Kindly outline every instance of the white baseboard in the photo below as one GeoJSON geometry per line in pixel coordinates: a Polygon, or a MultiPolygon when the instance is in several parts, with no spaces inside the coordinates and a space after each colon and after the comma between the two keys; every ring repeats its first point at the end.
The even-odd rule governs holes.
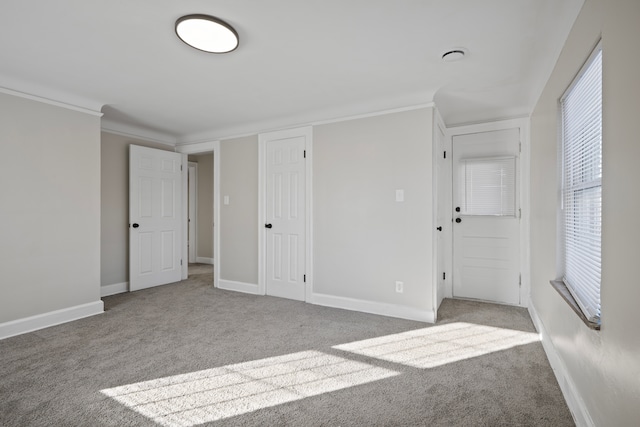
{"type": "Polygon", "coordinates": [[[577,427],[596,427],[578,391],[576,386],[569,373],[564,362],[557,352],[531,300],[530,299],[528,309],[533,322],[540,335],[542,344],[548,359],[574,420],[577,427]]]}
{"type": "Polygon", "coordinates": [[[8,322],[0,324],[0,339],[3,339],[49,327],[105,312],[103,302],[100,300],[90,303],[88,303],[50,312],[8,322]]]}
{"type": "Polygon", "coordinates": [[[202,257],[196,257],[196,262],[199,263],[205,264],[209,264],[213,265],[215,261],[215,259],[214,258],[202,257]]]}
{"type": "Polygon", "coordinates": [[[104,297],[127,292],[129,291],[129,282],[121,282],[123,283],[118,283],[107,285],[101,286],[101,297],[104,297]]]}
{"type": "Polygon", "coordinates": [[[218,282],[218,288],[226,290],[236,291],[250,294],[261,295],[258,291],[258,285],[256,284],[232,281],[220,279],[218,282]]]}
{"type": "Polygon", "coordinates": [[[435,323],[435,313],[431,310],[423,310],[415,308],[391,304],[356,299],[316,293],[312,293],[307,302],[319,305],[380,315],[424,322],[431,323],[435,323]]]}

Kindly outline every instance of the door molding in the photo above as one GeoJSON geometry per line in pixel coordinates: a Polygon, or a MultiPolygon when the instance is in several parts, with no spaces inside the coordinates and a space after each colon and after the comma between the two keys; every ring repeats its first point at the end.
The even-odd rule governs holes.
{"type": "MultiPolygon", "coordinates": [[[[183,154],[183,164],[187,170],[188,160],[188,154],[200,154],[209,152],[213,154],[213,239],[214,257],[213,259],[215,264],[213,278],[213,287],[219,287],[221,266],[220,245],[219,233],[220,227],[220,207],[221,203],[220,192],[220,174],[221,154],[220,141],[209,141],[177,146],[175,151],[183,154]]],[[[184,258],[188,260],[188,252],[186,240],[183,243],[183,250],[184,258]]],[[[188,265],[185,265],[183,271],[183,280],[188,278],[188,265]]],[[[186,198],[183,197],[183,211],[186,219],[186,198]]],[[[183,229],[188,230],[187,221],[183,221],[183,229]]]]}
{"type": "Polygon", "coordinates": [[[188,161],[188,171],[189,175],[188,184],[188,212],[190,212],[192,207],[193,209],[192,215],[187,215],[188,233],[188,242],[190,243],[188,257],[188,262],[198,262],[198,244],[197,240],[198,232],[198,163],[196,162],[188,161]],[[192,169],[193,171],[193,181],[191,174],[192,169]]]}
{"type": "Polygon", "coordinates": [[[258,177],[259,181],[258,228],[258,285],[257,294],[266,295],[266,231],[265,227],[267,211],[266,207],[267,157],[266,145],[268,140],[305,136],[305,149],[306,153],[305,172],[305,268],[306,279],[305,286],[305,302],[310,302],[313,290],[313,208],[312,204],[313,198],[312,168],[313,158],[312,125],[298,128],[289,129],[259,134],[259,154],[258,177]]]}
{"type": "MultiPolygon", "coordinates": [[[[520,230],[520,267],[521,275],[520,302],[519,306],[528,307],[530,298],[530,225],[530,120],[526,117],[451,127],[446,129],[446,136],[447,145],[451,147],[454,136],[517,128],[519,129],[521,146],[519,163],[520,169],[520,188],[519,203],[521,211],[520,230]]],[[[446,295],[453,295],[452,280],[446,280],[446,295]]],[[[453,244],[453,233],[445,237],[451,240],[451,248],[453,244]]],[[[452,258],[450,260],[446,265],[452,265],[452,258]]],[[[452,257],[452,253],[444,255],[452,257]]],[[[452,180],[452,175],[447,178],[452,180]]]]}

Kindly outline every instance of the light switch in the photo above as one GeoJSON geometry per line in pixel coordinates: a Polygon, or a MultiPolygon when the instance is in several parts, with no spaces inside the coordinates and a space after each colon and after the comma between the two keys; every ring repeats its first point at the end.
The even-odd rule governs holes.
{"type": "Polygon", "coordinates": [[[397,189],[396,192],[396,202],[404,202],[404,190],[402,189],[397,189]]]}
{"type": "Polygon", "coordinates": [[[229,205],[229,196],[227,195],[224,196],[223,204],[225,205],[229,205]]]}

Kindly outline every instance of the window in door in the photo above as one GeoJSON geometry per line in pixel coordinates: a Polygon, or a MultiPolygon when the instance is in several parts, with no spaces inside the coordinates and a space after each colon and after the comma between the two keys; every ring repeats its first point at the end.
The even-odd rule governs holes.
{"type": "Polygon", "coordinates": [[[459,196],[461,212],[462,215],[479,215],[514,216],[516,207],[516,157],[502,157],[500,158],[485,158],[463,159],[460,163],[459,173],[461,174],[459,181],[462,185],[458,188],[461,193],[459,196]]]}

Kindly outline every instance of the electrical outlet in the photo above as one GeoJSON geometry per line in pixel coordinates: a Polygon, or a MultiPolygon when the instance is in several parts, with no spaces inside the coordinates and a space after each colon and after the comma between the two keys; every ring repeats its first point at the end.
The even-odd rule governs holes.
{"type": "Polygon", "coordinates": [[[397,293],[403,293],[403,282],[399,281],[396,281],[395,284],[395,288],[397,293]]]}

